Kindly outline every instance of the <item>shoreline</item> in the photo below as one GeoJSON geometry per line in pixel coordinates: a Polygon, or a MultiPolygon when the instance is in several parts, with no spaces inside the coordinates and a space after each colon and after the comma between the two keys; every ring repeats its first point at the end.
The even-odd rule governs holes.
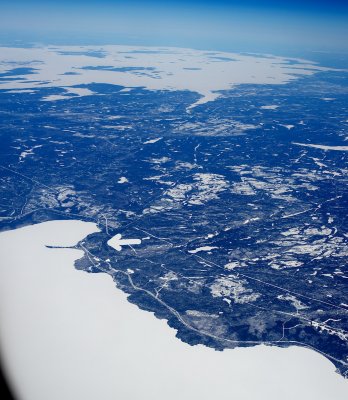
{"type": "Polygon", "coordinates": [[[320,354],[306,348],[294,346],[286,348],[262,345],[219,352],[201,345],[191,347],[175,338],[176,331],[168,326],[166,321],[156,319],[152,313],[143,311],[127,301],[127,295],[118,289],[108,275],[88,273],[74,269],[74,261],[83,255],[82,250],[50,248],[44,246],[73,246],[89,234],[98,231],[96,224],[74,220],[60,220],[46,222],[0,233],[0,349],[4,366],[20,400],[60,400],[93,399],[109,400],[117,398],[121,400],[198,399],[205,400],[213,398],[247,400],[267,400],[300,398],[323,400],[328,398],[345,399],[348,391],[348,381],[335,372],[334,365],[320,354]]]}

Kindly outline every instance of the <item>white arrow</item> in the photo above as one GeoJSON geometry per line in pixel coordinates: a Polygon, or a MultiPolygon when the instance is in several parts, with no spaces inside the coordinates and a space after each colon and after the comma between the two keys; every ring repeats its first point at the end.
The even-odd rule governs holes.
{"type": "Polygon", "coordinates": [[[141,244],[141,240],[139,239],[122,239],[121,240],[122,236],[121,234],[116,234],[115,236],[108,240],[107,244],[113,248],[118,251],[120,251],[122,250],[122,246],[129,245],[136,245],[141,244]]]}

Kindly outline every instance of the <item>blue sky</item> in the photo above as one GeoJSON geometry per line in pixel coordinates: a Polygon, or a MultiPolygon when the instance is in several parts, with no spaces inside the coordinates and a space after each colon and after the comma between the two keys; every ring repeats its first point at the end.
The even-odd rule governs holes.
{"type": "Polygon", "coordinates": [[[159,1],[77,0],[73,1],[1,0],[0,29],[0,42],[15,40],[23,40],[50,43],[102,44],[106,43],[152,45],[168,45],[223,50],[273,52],[286,54],[307,51],[325,51],[348,52],[348,1],[300,0],[276,0],[197,1],[193,0],[159,1]]]}

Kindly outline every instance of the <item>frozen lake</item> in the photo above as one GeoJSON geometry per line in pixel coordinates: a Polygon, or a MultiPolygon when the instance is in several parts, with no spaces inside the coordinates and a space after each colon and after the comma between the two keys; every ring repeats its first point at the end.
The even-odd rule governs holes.
{"type": "Polygon", "coordinates": [[[71,220],[48,222],[0,233],[0,340],[2,360],[20,400],[72,400],[80,399],[123,400],[196,399],[205,400],[214,398],[246,400],[305,399],[310,400],[347,399],[348,382],[335,372],[333,364],[321,355],[308,349],[297,347],[281,348],[261,346],[250,348],[240,348],[218,352],[200,345],[191,347],[177,339],[174,331],[165,322],[129,303],[124,293],[116,288],[110,277],[105,274],[90,274],[74,269],[74,261],[83,255],[82,251],[74,249],[52,249],[44,246],[73,246],[89,234],[98,230],[95,224],[71,220]]]}

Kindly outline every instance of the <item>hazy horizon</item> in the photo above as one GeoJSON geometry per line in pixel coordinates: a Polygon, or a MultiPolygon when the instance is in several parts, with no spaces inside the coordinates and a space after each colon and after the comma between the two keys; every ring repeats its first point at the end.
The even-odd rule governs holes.
{"type": "Polygon", "coordinates": [[[299,55],[306,52],[341,53],[348,53],[347,39],[348,35],[348,5],[340,1],[285,1],[280,4],[274,1],[200,1],[169,1],[164,4],[158,1],[76,1],[72,4],[66,1],[56,3],[48,1],[12,1],[4,0],[0,20],[0,45],[31,43],[56,44],[105,44],[150,45],[188,47],[207,50],[269,52],[285,55],[299,55]]]}

